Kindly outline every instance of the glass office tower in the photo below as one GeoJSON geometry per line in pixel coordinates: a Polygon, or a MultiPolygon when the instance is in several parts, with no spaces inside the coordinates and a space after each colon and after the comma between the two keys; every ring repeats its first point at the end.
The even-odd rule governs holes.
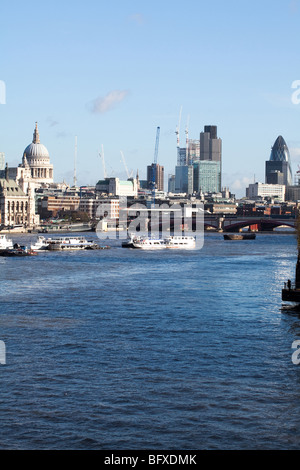
{"type": "Polygon", "coordinates": [[[288,147],[285,141],[281,135],[276,140],[272,148],[270,157],[269,161],[266,161],[266,169],[265,182],[268,184],[283,184],[289,186],[293,184],[292,177],[291,161],[288,147]]]}

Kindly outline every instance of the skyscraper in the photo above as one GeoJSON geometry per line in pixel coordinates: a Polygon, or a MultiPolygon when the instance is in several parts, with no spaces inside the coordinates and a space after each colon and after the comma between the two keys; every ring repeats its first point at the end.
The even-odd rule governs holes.
{"type": "Polygon", "coordinates": [[[147,188],[152,190],[155,189],[159,191],[164,191],[164,167],[158,164],[153,163],[152,165],[147,166],[147,188]]]}
{"type": "Polygon", "coordinates": [[[222,185],[221,179],[222,165],[222,140],[217,135],[217,126],[210,125],[206,125],[203,132],[200,133],[200,140],[195,140],[187,139],[186,148],[177,147],[177,165],[175,169],[176,178],[175,179],[175,191],[178,193],[186,193],[190,194],[201,190],[204,192],[220,192],[222,185]]]}
{"type": "Polygon", "coordinates": [[[215,193],[221,191],[221,185],[220,176],[221,178],[220,169],[220,162],[214,161],[204,160],[200,160],[202,161],[195,162],[193,166],[194,168],[194,181],[193,186],[194,192],[198,192],[209,193],[207,192],[215,193]]]}
{"type": "Polygon", "coordinates": [[[195,169],[198,174],[198,188],[194,186],[194,190],[198,191],[201,189],[204,193],[205,191],[214,192],[220,192],[222,185],[222,140],[217,135],[217,126],[210,125],[206,125],[203,132],[200,133],[200,162],[212,162],[206,164],[198,165],[195,169]]]}
{"type": "Polygon", "coordinates": [[[178,148],[177,151],[177,166],[183,166],[187,165],[188,161],[188,156],[187,149],[185,148],[178,148]]]}
{"type": "Polygon", "coordinates": [[[176,166],[175,169],[175,192],[177,193],[181,193],[192,194],[193,192],[193,166],[191,165],[187,165],[183,166],[176,166]]]}
{"type": "Polygon", "coordinates": [[[222,140],[217,137],[217,126],[213,126],[209,125],[204,127],[204,132],[200,132],[200,160],[204,160],[215,161],[221,162],[222,150],[222,140]]]}
{"type": "Polygon", "coordinates": [[[285,141],[282,136],[278,136],[272,148],[270,158],[266,163],[265,182],[268,184],[283,184],[289,186],[293,184],[292,177],[291,161],[288,147],[285,141]]]}
{"type": "Polygon", "coordinates": [[[168,178],[168,192],[175,193],[175,175],[169,175],[168,178]]]}

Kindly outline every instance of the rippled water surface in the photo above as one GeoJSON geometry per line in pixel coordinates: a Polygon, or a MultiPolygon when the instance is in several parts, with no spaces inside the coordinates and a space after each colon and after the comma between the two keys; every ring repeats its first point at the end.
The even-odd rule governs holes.
{"type": "MultiPolygon", "coordinates": [[[[224,241],[221,234],[207,234],[203,250],[187,252],[150,252],[124,249],[116,245],[109,250],[68,253],[41,253],[37,256],[20,259],[0,257],[0,339],[6,344],[6,365],[0,365],[0,448],[5,449],[245,449],[298,449],[300,445],[300,367],[292,363],[292,342],[300,338],[300,315],[289,309],[282,309],[281,289],[285,280],[294,278],[296,255],[296,241],[293,235],[258,235],[255,241],[224,241]]],[[[18,238],[27,243],[29,236],[22,236],[18,238]]]]}

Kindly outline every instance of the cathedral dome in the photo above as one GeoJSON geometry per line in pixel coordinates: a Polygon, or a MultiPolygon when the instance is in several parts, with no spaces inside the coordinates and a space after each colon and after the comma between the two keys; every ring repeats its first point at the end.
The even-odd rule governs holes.
{"type": "Polygon", "coordinates": [[[44,145],[40,143],[38,128],[36,123],[35,131],[34,131],[32,143],[28,145],[24,151],[23,155],[28,159],[35,158],[48,158],[49,160],[49,153],[47,149],[44,145]]]}
{"type": "Polygon", "coordinates": [[[23,173],[23,177],[26,173],[26,177],[30,177],[30,182],[34,183],[38,187],[45,184],[53,184],[53,166],[50,162],[50,159],[48,151],[46,147],[40,143],[39,133],[37,123],[36,123],[34,132],[33,137],[32,143],[28,145],[25,149],[23,153],[22,164],[18,166],[20,167],[23,173]]]}
{"type": "Polygon", "coordinates": [[[24,151],[24,153],[27,159],[30,158],[28,159],[35,157],[49,158],[49,154],[48,151],[44,145],[39,143],[30,143],[32,144],[28,145],[24,151]]]}

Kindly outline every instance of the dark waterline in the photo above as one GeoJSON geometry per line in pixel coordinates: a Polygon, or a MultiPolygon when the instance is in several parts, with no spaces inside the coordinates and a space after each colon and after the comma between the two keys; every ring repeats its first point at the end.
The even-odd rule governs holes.
{"type": "Polygon", "coordinates": [[[298,449],[300,444],[300,367],[292,363],[292,343],[300,337],[300,318],[298,313],[282,309],[281,288],[288,277],[293,279],[296,259],[296,241],[294,235],[258,235],[255,241],[225,242],[221,234],[207,234],[203,250],[187,252],[147,252],[114,247],[110,250],[86,251],[71,253],[44,253],[24,259],[0,258],[1,288],[0,339],[6,343],[6,365],[0,365],[1,389],[0,393],[1,449],[243,449],[298,449]]]}

